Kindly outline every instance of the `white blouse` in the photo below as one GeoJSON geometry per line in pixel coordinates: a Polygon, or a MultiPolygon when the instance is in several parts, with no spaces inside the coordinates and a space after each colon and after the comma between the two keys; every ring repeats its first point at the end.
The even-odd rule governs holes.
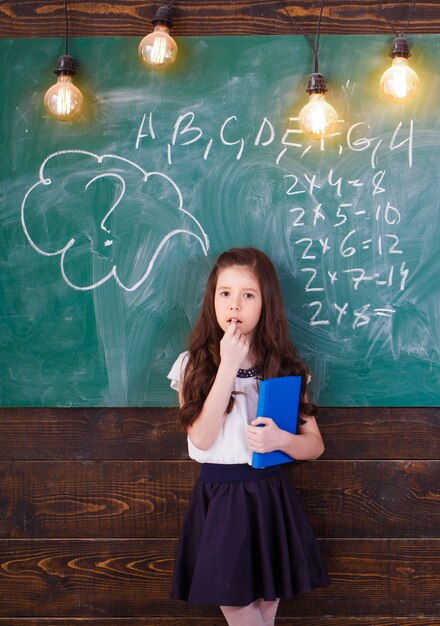
{"type": "MultiPolygon", "coordinates": [[[[246,435],[247,425],[256,418],[258,395],[257,382],[255,378],[235,378],[234,390],[243,392],[234,396],[235,402],[231,412],[227,414],[217,438],[208,450],[201,450],[194,445],[188,436],[188,453],[190,458],[201,463],[252,463],[252,452],[247,444],[246,435]]],[[[170,387],[178,391],[178,382],[182,381],[188,359],[189,352],[181,352],[167,377],[171,380],[170,387]]]]}
{"type": "MultiPolygon", "coordinates": [[[[248,446],[246,437],[247,425],[256,418],[258,395],[257,378],[236,378],[233,391],[242,392],[234,395],[235,401],[232,411],[226,416],[221,429],[215,441],[208,450],[201,450],[194,445],[188,436],[188,451],[190,458],[202,463],[235,464],[251,464],[252,452],[248,446]]],[[[189,352],[183,352],[178,357],[167,376],[171,381],[170,386],[178,392],[178,383],[183,380],[183,376],[188,360],[189,352]]]]}

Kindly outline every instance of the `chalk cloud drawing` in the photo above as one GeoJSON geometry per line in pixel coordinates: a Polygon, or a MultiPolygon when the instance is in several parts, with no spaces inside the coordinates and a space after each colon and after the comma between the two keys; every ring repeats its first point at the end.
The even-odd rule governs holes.
{"type": "Polygon", "coordinates": [[[63,280],[73,289],[83,291],[95,289],[113,277],[119,287],[128,292],[137,290],[152,272],[162,250],[170,239],[177,236],[194,236],[206,257],[209,247],[209,239],[198,220],[183,208],[183,196],[177,184],[166,174],[156,171],[148,172],[131,160],[112,154],[98,155],[84,150],[62,150],[49,155],[42,163],[39,170],[39,180],[27,190],[21,205],[21,224],[27,240],[36,252],[47,257],[60,256],[60,269],[63,280]],[[84,282],[84,275],[90,279],[84,282]]]}

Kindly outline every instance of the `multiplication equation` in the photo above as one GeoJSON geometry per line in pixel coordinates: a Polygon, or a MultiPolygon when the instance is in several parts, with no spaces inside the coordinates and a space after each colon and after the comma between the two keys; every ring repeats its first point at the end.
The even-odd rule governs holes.
{"type": "Polygon", "coordinates": [[[286,196],[295,202],[288,209],[290,223],[291,243],[300,272],[303,277],[304,290],[309,300],[306,305],[310,310],[309,322],[311,326],[350,323],[353,329],[368,325],[374,317],[393,317],[395,309],[392,303],[396,296],[405,290],[410,272],[398,228],[403,221],[401,208],[392,204],[386,188],[387,174],[386,169],[375,171],[369,168],[362,178],[346,178],[336,175],[334,169],[330,169],[324,175],[288,173],[283,175],[286,196]],[[376,288],[375,303],[368,302],[352,305],[365,295],[371,295],[371,285],[376,288]],[[377,306],[378,300],[383,306],[377,306]]]}

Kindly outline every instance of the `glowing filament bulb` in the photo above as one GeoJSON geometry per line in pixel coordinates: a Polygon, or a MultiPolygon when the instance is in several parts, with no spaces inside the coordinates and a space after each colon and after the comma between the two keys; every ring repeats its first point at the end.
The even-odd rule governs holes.
{"type": "Polygon", "coordinates": [[[156,37],[154,40],[151,52],[151,61],[155,64],[163,64],[170,52],[167,40],[163,37],[156,37]]]}
{"type": "Polygon", "coordinates": [[[57,80],[57,83],[50,88],[45,94],[44,103],[46,109],[51,116],[61,121],[70,121],[74,119],[80,114],[83,100],[83,97],[79,89],[74,85],[70,76],[60,75],[57,80]]]}
{"type": "Polygon", "coordinates": [[[338,117],[335,110],[325,99],[325,94],[311,93],[309,102],[302,109],[299,114],[299,121],[301,129],[308,135],[316,139],[324,138],[333,132],[335,123],[338,117]]]}
{"type": "Polygon", "coordinates": [[[408,66],[408,58],[410,54],[407,41],[402,37],[396,37],[393,42],[392,50],[390,54],[393,58],[391,67],[386,70],[382,76],[380,82],[380,86],[383,93],[397,103],[404,103],[411,99],[418,90],[419,83],[419,79],[415,71],[408,66]]]}
{"type": "Polygon", "coordinates": [[[409,67],[407,59],[403,57],[395,57],[392,62],[392,66],[385,71],[381,78],[380,85],[382,92],[396,102],[405,102],[412,98],[418,90],[419,82],[418,76],[414,70],[409,67]]]}
{"type": "Polygon", "coordinates": [[[299,124],[304,133],[314,139],[324,139],[334,132],[338,116],[334,108],[326,101],[324,93],[327,89],[323,78],[321,74],[315,73],[310,76],[307,90],[310,95],[309,101],[301,110],[299,114],[299,124]]]}
{"type": "Polygon", "coordinates": [[[152,69],[163,69],[168,67],[176,60],[178,48],[176,43],[173,38],[169,35],[169,29],[171,26],[171,10],[168,6],[163,6],[158,9],[155,17],[152,21],[154,27],[154,31],[145,36],[140,43],[138,48],[138,52],[141,59],[146,66],[152,69]]]}

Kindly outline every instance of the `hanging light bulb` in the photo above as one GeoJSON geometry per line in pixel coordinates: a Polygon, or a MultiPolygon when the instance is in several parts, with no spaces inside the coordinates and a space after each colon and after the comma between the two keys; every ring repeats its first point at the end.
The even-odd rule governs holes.
{"type": "Polygon", "coordinates": [[[157,70],[166,68],[172,64],[176,59],[178,49],[175,41],[169,34],[169,30],[172,26],[171,17],[171,10],[169,6],[162,6],[158,8],[155,16],[152,21],[154,27],[154,31],[143,38],[139,45],[138,51],[141,59],[147,67],[157,70]]]}
{"type": "Polygon", "coordinates": [[[83,99],[81,91],[73,84],[72,77],[76,73],[72,57],[66,54],[61,56],[58,61],[57,68],[55,71],[58,77],[57,82],[51,87],[47,91],[44,98],[44,104],[46,109],[51,116],[60,121],[71,121],[76,119],[80,114],[82,109],[83,99]]]}
{"type": "Polygon", "coordinates": [[[396,37],[393,42],[393,46],[390,54],[393,58],[391,67],[386,70],[382,76],[380,82],[380,86],[383,93],[397,103],[404,103],[411,99],[418,90],[419,82],[418,74],[408,66],[408,58],[410,54],[407,41],[404,37],[396,37]]]}
{"type": "Polygon", "coordinates": [[[304,133],[315,139],[324,139],[334,132],[338,116],[335,110],[326,100],[324,95],[327,90],[324,79],[322,74],[314,72],[309,77],[307,91],[310,95],[310,100],[301,110],[299,114],[299,124],[304,133]]]}
{"type": "Polygon", "coordinates": [[[69,32],[68,31],[68,8],[67,4],[68,0],[65,0],[64,4],[65,10],[65,54],[59,57],[55,73],[58,77],[56,84],[49,88],[44,97],[44,105],[48,113],[54,118],[60,121],[72,121],[78,118],[82,110],[83,98],[81,91],[73,84],[72,76],[76,74],[74,60],[68,53],[69,32]]]}
{"type": "Polygon", "coordinates": [[[320,36],[321,23],[324,6],[324,0],[321,0],[320,11],[318,21],[318,28],[316,42],[315,46],[307,36],[306,37],[314,52],[314,72],[309,75],[308,84],[306,91],[309,93],[309,101],[301,110],[298,117],[300,127],[306,135],[312,138],[321,140],[331,135],[334,131],[338,116],[335,110],[326,100],[324,95],[327,90],[323,75],[319,72],[318,63],[318,55],[320,36]]]}

